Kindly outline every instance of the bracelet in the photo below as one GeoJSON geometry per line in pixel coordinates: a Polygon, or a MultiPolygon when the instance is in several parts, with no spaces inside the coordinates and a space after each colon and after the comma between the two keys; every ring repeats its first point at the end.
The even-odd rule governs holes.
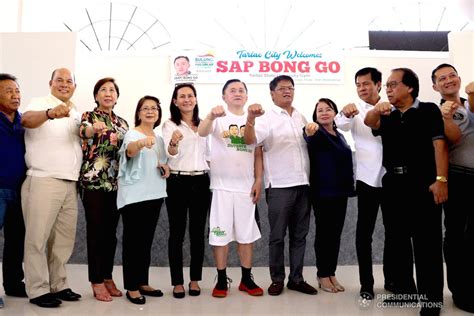
{"type": "Polygon", "coordinates": [[[254,127],[255,125],[255,120],[253,123],[248,120],[246,121],[246,125],[247,125],[251,127],[254,127]]]}
{"type": "Polygon", "coordinates": [[[175,145],[170,139],[169,146],[172,147],[177,147],[178,146],[177,142],[175,145]]]}
{"type": "Polygon", "coordinates": [[[54,117],[52,117],[49,115],[49,111],[53,109],[49,108],[46,110],[46,115],[49,120],[54,120],[54,117]]]}

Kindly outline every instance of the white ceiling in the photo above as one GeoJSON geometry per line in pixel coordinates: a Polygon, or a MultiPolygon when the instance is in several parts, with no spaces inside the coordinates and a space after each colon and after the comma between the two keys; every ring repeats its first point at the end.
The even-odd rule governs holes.
{"type": "Polygon", "coordinates": [[[22,31],[67,31],[65,24],[78,33],[83,43],[82,48],[87,51],[86,46],[93,51],[138,50],[155,49],[159,51],[192,49],[211,50],[234,48],[243,48],[248,50],[283,49],[291,47],[310,50],[320,50],[325,48],[368,49],[368,30],[425,31],[447,31],[474,30],[474,0],[389,1],[373,0],[344,1],[340,0],[325,1],[307,0],[245,0],[233,1],[201,0],[178,0],[168,1],[124,0],[115,2],[64,0],[18,0],[21,20],[19,24],[22,31]]]}

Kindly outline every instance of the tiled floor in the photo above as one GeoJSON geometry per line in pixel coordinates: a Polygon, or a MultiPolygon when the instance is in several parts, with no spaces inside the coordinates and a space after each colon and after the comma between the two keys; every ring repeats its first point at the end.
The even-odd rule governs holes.
{"type": "MultiPolygon", "coordinates": [[[[60,308],[50,309],[45,309],[29,303],[27,299],[5,297],[2,290],[5,306],[0,311],[0,315],[149,315],[287,315],[358,315],[362,316],[379,315],[418,315],[418,308],[387,308],[382,306],[382,295],[386,293],[382,288],[382,266],[374,266],[376,285],[376,299],[367,303],[359,300],[358,270],[357,266],[342,266],[338,267],[337,275],[339,280],[346,288],[345,292],[334,294],[321,291],[315,296],[306,295],[285,289],[282,295],[275,297],[270,296],[266,293],[266,289],[270,282],[268,268],[254,268],[253,272],[256,283],[265,289],[264,297],[251,297],[243,292],[239,292],[238,287],[240,279],[240,268],[228,268],[228,275],[234,280],[228,297],[220,299],[211,297],[211,291],[216,273],[214,268],[205,268],[201,284],[202,294],[198,297],[187,296],[180,300],[172,297],[169,273],[168,268],[154,267],[150,270],[150,284],[163,290],[165,297],[158,298],[148,297],[146,305],[140,306],[131,304],[125,297],[115,298],[113,302],[99,302],[93,298],[90,286],[87,280],[87,265],[68,265],[68,272],[70,285],[73,290],[83,295],[81,302],[63,302],[60,308]]],[[[473,315],[464,312],[454,307],[448,291],[445,286],[445,305],[442,311],[442,315],[473,315]]],[[[316,287],[315,267],[305,267],[304,274],[307,282],[316,287]]],[[[116,266],[114,272],[114,277],[118,286],[122,288],[121,266],[116,266]]]]}

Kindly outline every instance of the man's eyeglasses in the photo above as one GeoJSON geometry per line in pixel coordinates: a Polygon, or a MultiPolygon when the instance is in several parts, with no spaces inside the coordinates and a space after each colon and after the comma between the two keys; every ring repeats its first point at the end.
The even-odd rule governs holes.
{"type": "Polygon", "coordinates": [[[400,83],[403,83],[400,81],[392,81],[390,82],[386,82],[388,83],[384,84],[384,88],[387,89],[393,89],[397,87],[400,83]]]}

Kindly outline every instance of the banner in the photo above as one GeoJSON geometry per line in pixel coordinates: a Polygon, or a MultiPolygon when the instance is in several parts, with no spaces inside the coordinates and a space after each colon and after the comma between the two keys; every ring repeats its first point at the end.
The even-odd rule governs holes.
{"type": "Polygon", "coordinates": [[[210,53],[196,54],[187,53],[171,56],[171,82],[176,83],[190,82],[197,83],[223,83],[230,79],[237,78],[247,83],[268,83],[272,78],[283,74],[291,76],[295,82],[310,84],[343,84],[343,76],[344,72],[341,52],[309,52],[296,50],[274,51],[249,51],[241,49],[229,54],[210,53]]]}

